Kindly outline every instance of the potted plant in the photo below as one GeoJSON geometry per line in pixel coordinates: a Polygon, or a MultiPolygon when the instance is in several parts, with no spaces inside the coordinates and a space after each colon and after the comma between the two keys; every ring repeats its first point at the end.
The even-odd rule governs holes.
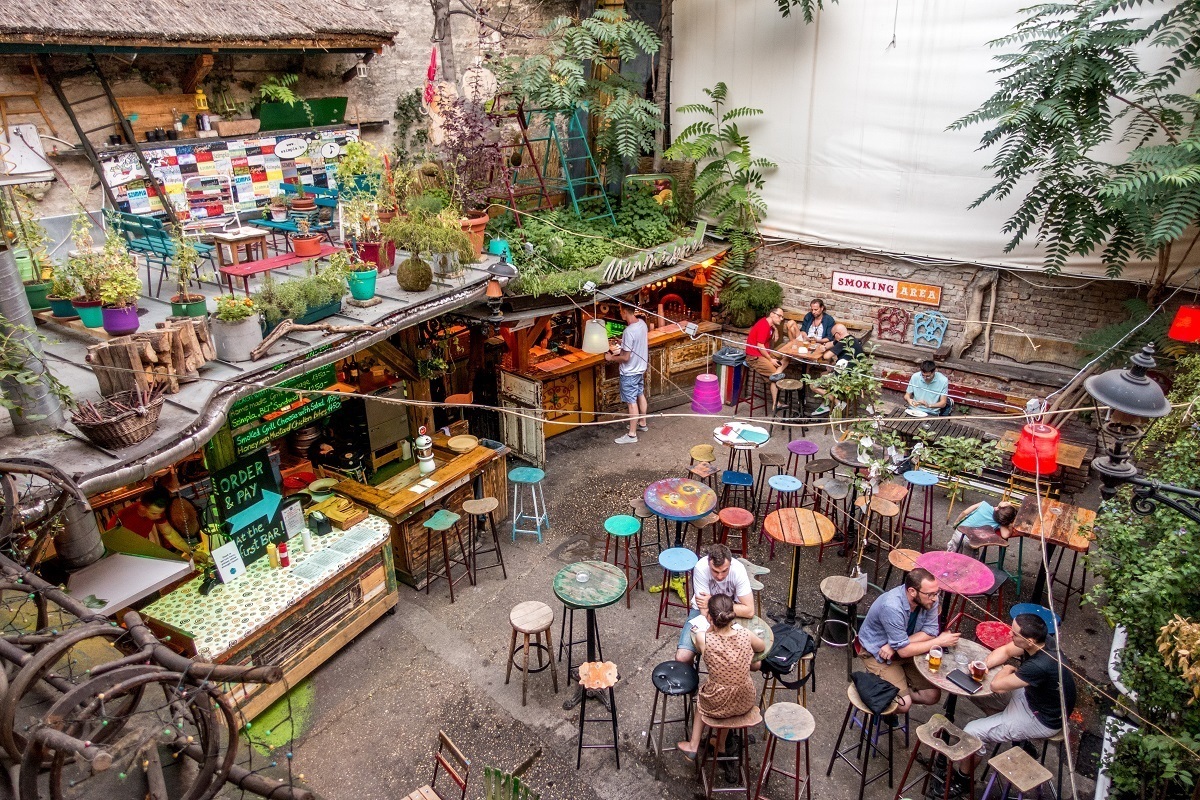
{"type": "Polygon", "coordinates": [[[203,317],[207,312],[206,299],[203,294],[189,292],[191,277],[200,261],[199,253],[191,241],[178,233],[172,235],[175,254],[172,259],[178,290],[170,299],[172,316],[181,317],[203,317]]]}
{"type": "Polygon", "coordinates": [[[489,219],[486,210],[490,202],[489,191],[505,167],[500,147],[503,132],[488,115],[482,106],[467,98],[459,98],[446,106],[443,127],[445,134],[439,152],[446,167],[445,174],[452,203],[464,212],[460,224],[470,238],[476,258],[483,252],[484,232],[489,219]]]}
{"type": "Polygon", "coordinates": [[[103,271],[99,294],[102,305],[103,329],[112,336],[119,336],[134,333],[139,327],[137,300],[142,288],[135,260],[128,250],[126,243],[115,231],[109,231],[101,255],[101,267],[103,271]]]}
{"type": "Polygon", "coordinates": [[[261,311],[267,334],[285,319],[291,319],[300,324],[311,324],[341,311],[341,298],[346,294],[346,284],[343,272],[332,267],[318,272],[314,265],[310,262],[307,276],[302,278],[279,281],[269,277],[265,279],[260,290],[254,296],[255,305],[261,311]]]}
{"type": "Polygon", "coordinates": [[[415,182],[415,176],[413,172],[402,167],[393,167],[385,155],[384,160],[384,171],[376,196],[377,216],[381,224],[391,220],[403,212],[410,190],[415,182]]]}
{"type": "Polygon", "coordinates": [[[339,158],[336,172],[339,195],[349,198],[360,196],[374,196],[381,185],[384,169],[383,159],[377,149],[369,143],[361,141],[349,141],[344,147],[339,158]]]}
{"type": "Polygon", "coordinates": [[[368,301],[374,297],[379,273],[374,264],[368,261],[361,259],[347,251],[340,251],[331,255],[329,265],[326,272],[343,276],[347,283],[352,297],[359,301],[368,301]]]}
{"type": "Polygon", "coordinates": [[[294,255],[305,257],[319,257],[321,250],[321,234],[310,233],[310,222],[306,219],[298,219],[296,223],[298,232],[290,235],[294,255]]]}
{"type": "Polygon", "coordinates": [[[377,208],[373,197],[359,193],[342,202],[342,217],[345,237],[352,242],[359,257],[364,261],[376,265],[379,274],[388,274],[394,261],[396,246],[394,242],[383,242],[377,208]]]}
{"type": "Polygon", "coordinates": [[[0,216],[6,224],[4,236],[12,251],[22,282],[28,285],[42,283],[42,270],[50,265],[46,249],[48,239],[45,230],[37,220],[32,198],[19,190],[14,190],[12,206],[0,199],[0,216]]]}
{"type": "Polygon", "coordinates": [[[270,203],[269,209],[270,219],[276,222],[284,222],[288,220],[290,203],[287,194],[280,194],[272,197],[270,203]]]}
{"type": "Polygon", "coordinates": [[[955,502],[963,493],[962,478],[972,476],[978,476],[985,468],[998,466],[1002,460],[995,441],[984,441],[970,437],[940,436],[930,442],[924,461],[948,480],[948,495],[949,503],[947,519],[951,516],[955,502]]]}
{"type": "Polygon", "coordinates": [[[461,270],[461,262],[475,260],[470,240],[457,224],[457,215],[448,210],[434,216],[414,212],[409,217],[395,219],[384,227],[384,238],[409,253],[409,257],[396,266],[398,285],[405,291],[418,292],[428,290],[435,270],[440,276],[451,277],[461,270]]]}
{"type": "Polygon", "coordinates": [[[306,212],[315,210],[316,206],[314,197],[307,192],[305,186],[302,181],[298,178],[294,185],[296,189],[295,195],[290,200],[290,206],[292,210],[300,212],[306,212]]]}
{"type": "Polygon", "coordinates": [[[237,298],[233,295],[222,294],[216,298],[216,312],[208,316],[217,358],[229,362],[251,361],[251,352],[264,340],[259,309],[251,298],[237,298]]]}
{"type": "Polygon", "coordinates": [[[72,303],[72,299],[78,295],[80,290],[79,282],[73,273],[69,264],[60,266],[54,270],[50,286],[50,292],[47,297],[55,319],[64,320],[80,318],[72,303]]]}

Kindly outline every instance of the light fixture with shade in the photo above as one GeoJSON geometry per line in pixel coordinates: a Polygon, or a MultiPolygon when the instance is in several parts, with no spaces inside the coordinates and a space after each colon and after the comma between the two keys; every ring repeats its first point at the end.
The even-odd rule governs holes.
{"type": "Polygon", "coordinates": [[[1169,338],[1179,341],[1193,344],[1200,343],[1200,306],[1194,305],[1183,305],[1178,309],[1167,334],[1169,338]]]}
{"type": "Polygon", "coordinates": [[[1041,475],[1049,475],[1057,469],[1057,454],[1060,437],[1059,430],[1045,423],[1035,422],[1024,426],[1020,434],[1012,460],[1013,466],[1025,472],[1041,475]]]}
{"type": "Polygon", "coordinates": [[[609,344],[607,328],[602,321],[593,318],[586,321],[583,335],[582,350],[590,354],[601,354],[607,352],[609,344]]]}
{"type": "Polygon", "coordinates": [[[503,288],[514,277],[518,274],[516,268],[502,260],[488,267],[489,280],[486,285],[485,293],[486,301],[491,312],[488,322],[497,323],[503,320],[502,304],[504,295],[503,288]]]}

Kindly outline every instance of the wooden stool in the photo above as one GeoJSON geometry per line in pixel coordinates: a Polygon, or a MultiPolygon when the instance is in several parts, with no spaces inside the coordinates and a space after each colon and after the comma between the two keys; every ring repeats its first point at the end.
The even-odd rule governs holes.
{"type": "MultiPolygon", "coordinates": [[[[801,481],[792,475],[784,474],[778,474],[768,478],[769,489],[765,506],[762,512],[764,518],[774,510],[798,506],[800,494],[803,487],[801,481]]],[[[768,558],[774,558],[775,539],[771,539],[768,558]]],[[[762,543],[765,535],[760,528],[760,544],[762,543]]]]}
{"type": "Polygon", "coordinates": [[[735,504],[740,504],[742,508],[750,509],[754,508],[753,477],[750,473],[731,470],[725,470],[722,474],[721,478],[723,489],[721,504],[723,508],[735,504]]]}
{"type": "Polygon", "coordinates": [[[812,461],[814,456],[819,452],[819,446],[814,442],[804,439],[788,441],[787,448],[789,454],[785,468],[786,473],[799,477],[797,471],[802,464],[806,464],[812,461]]]}
{"type": "Polygon", "coordinates": [[[510,470],[508,478],[513,485],[512,522],[512,540],[515,541],[518,533],[535,534],[539,542],[543,542],[543,529],[549,530],[550,524],[541,484],[545,477],[545,472],[539,468],[521,466],[510,470]],[[532,514],[525,510],[521,489],[522,485],[527,487],[532,507],[532,514]],[[533,528],[520,528],[521,523],[533,523],[533,528]]]}
{"type": "Polygon", "coordinates": [[[557,671],[551,639],[551,631],[553,620],[553,610],[544,603],[536,601],[526,601],[515,606],[510,613],[511,636],[510,643],[510,653],[506,673],[506,686],[509,682],[518,650],[523,653],[522,676],[522,706],[527,704],[528,674],[544,671],[548,666],[551,671],[554,693],[558,693],[557,671]],[[538,666],[531,670],[529,666],[529,652],[532,647],[538,653],[538,666]],[[518,632],[523,636],[523,643],[518,646],[517,641],[518,632]],[[548,663],[542,664],[544,654],[548,663]],[[530,636],[534,636],[534,642],[530,641],[530,636]]]}
{"type": "MultiPolygon", "coordinates": [[[[877,549],[875,555],[872,582],[878,585],[878,578],[881,562],[881,557],[900,545],[898,525],[900,509],[897,504],[878,495],[870,497],[869,509],[864,522],[865,527],[864,532],[869,537],[874,536],[877,549]]],[[[855,500],[855,508],[862,509],[867,507],[867,497],[861,496],[855,500]]]]}
{"type": "Polygon", "coordinates": [[[797,676],[795,681],[786,681],[774,671],[763,669],[764,683],[760,692],[759,707],[765,713],[775,702],[775,693],[780,687],[796,691],[796,702],[807,709],[807,693],[810,683],[814,692],[816,691],[815,652],[803,656],[796,662],[796,670],[797,676]]]}
{"type": "Polygon", "coordinates": [[[823,542],[819,545],[818,556],[818,563],[822,563],[824,548],[835,545],[844,546],[848,533],[847,528],[851,518],[846,509],[846,503],[850,494],[850,483],[832,474],[816,479],[813,508],[833,521],[839,532],[831,542],[823,542]]]}
{"type": "Polygon", "coordinates": [[[924,470],[908,470],[902,475],[910,487],[910,494],[902,523],[902,533],[912,532],[918,535],[918,550],[925,552],[932,540],[933,526],[933,509],[932,488],[938,484],[938,476],[924,470]],[[921,491],[920,513],[914,514],[912,496],[919,487],[921,491]]]}
{"type": "Polygon", "coordinates": [[[1035,791],[1040,786],[1052,780],[1053,776],[1048,770],[1020,747],[1013,747],[989,760],[988,765],[993,771],[985,788],[982,800],[986,800],[998,778],[1007,785],[1001,793],[1001,798],[1007,798],[1012,787],[1018,791],[1017,800],[1021,800],[1025,795],[1035,791]]]}
{"type": "Polygon", "coordinates": [[[855,657],[853,643],[857,634],[857,605],[864,597],[865,591],[859,581],[843,576],[831,576],[821,580],[820,589],[825,599],[821,620],[817,632],[818,642],[836,647],[845,647],[847,655],[847,675],[851,674],[855,657]],[[840,625],[846,629],[846,639],[843,643],[825,638],[826,628],[831,625],[840,625]],[[836,609],[845,613],[845,620],[832,617],[830,613],[836,609]]]}
{"type": "Polygon", "coordinates": [[[873,714],[861,699],[854,684],[850,683],[847,688],[848,706],[826,773],[827,778],[831,775],[835,762],[840,759],[849,765],[860,777],[858,793],[858,800],[863,800],[866,786],[886,776],[890,788],[893,784],[892,774],[893,760],[893,727],[886,725],[888,742],[887,767],[868,779],[867,773],[869,762],[873,754],[882,756],[882,749],[879,745],[878,738],[884,726],[881,717],[896,713],[897,705],[894,700],[881,715],[873,714]],[[857,721],[861,717],[859,742],[841,750],[841,744],[852,719],[857,721]],[[862,755],[861,767],[848,756],[852,751],[862,755]]]}
{"type": "Polygon", "coordinates": [[[440,769],[460,788],[460,800],[465,800],[466,788],[469,780],[471,761],[467,759],[444,731],[439,731],[438,736],[439,741],[437,749],[434,753],[434,766],[433,777],[429,783],[406,796],[403,800],[441,800],[441,796],[436,790],[438,774],[440,769]]]}
{"type": "Polygon", "coordinates": [[[887,481],[880,484],[878,488],[874,493],[874,496],[890,501],[900,506],[905,502],[909,494],[909,490],[903,485],[894,481],[887,481]]]}
{"type": "Polygon", "coordinates": [[[755,523],[755,515],[749,510],[734,506],[722,508],[718,515],[720,524],[719,535],[719,541],[729,546],[731,551],[741,554],[744,559],[748,554],[748,537],[755,523]],[[739,540],[736,550],[730,543],[730,539],[735,537],[739,540]]]}
{"type": "Polygon", "coordinates": [[[774,424],[777,420],[788,425],[788,437],[791,442],[795,428],[791,425],[802,422],[803,416],[802,394],[804,385],[802,381],[791,378],[784,378],[777,381],[778,401],[772,415],[772,424],[770,429],[773,434],[774,424]]]}
{"type": "Polygon", "coordinates": [[[425,540],[425,550],[427,562],[427,578],[425,589],[428,596],[433,581],[439,578],[445,579],[449,585],[451,603],[454,603],[454,585],[464,577],[468,578],[472,586],[475,582],[470,560],[470,554],[463,542],[459,525],[460,516],[446,509],[439,509],[422,524],[426,531],[425,540]],[[443,571],[433,572],[433,538],[436,533],[440,541],[440,546],[443,558],[443,571]],[[452,528],[459,547],[459,556],[451,558],[446,534],[452,528]],[[456,578],[452,577],[452,567],[455,563],[464,566],[464,573],[456,578]]]}
{"type": "Polygon", "coordinates": [[[579,682],[583,688],[580,705],[579,729],[577,751],[577,770],[581,767],[582,749],[613,749],[618,771],[620,767],[619,752],[618,715],[613,688],[619,678],[615,665],[610,662],[585,662],[580,665],[579,682]],[[583,744],[585,726],[589,722],[611,722],[613,737],[612,744],[583,744]],[[586,711],[590,693],[594,692],[607,692],[607,703],[599,701],[599,705],[608,711],[608,717],[587,718],[586,711]]]}
{"type": "Polygon", "coordinates": [[[655,691],[650,720],[646,731],[647,749],[655,756],[655,781],[660,777],[663,753],[678,749],[674,744],[664,745],[665,728],[670,724],[683,723],[683,739],[691,738],[692,695],[698,690],[699,679],[696,667],[672,659],[659,664],[652,672],[652,681],[655,691]],[[682,699],[681,717],[668,718],[668,701],[674,696],[682,699]],[[657,740],[654,735],[656,726],[658,730],[657,740]],[[661,696],[661,712],[659,706],[661,696]]]}
{"type": "Polygon", "coordinates": [[[736,717],[718,719],[708,717],[702,714],[701,744],[697,760],[697,768],[700,775],[705,798],[711,798],[714,792],[723,793],[744,792],[749,799],[751,776],[750,771],[749,748],[750,729],[762,723],[762,716],[756,705],[746,714],[736,717]],[[717,762],[736,762],[740,785],[715,789],[717,762]],[[740,731],[740,743],[736,755],[728,756],[723,754],[726,738],[730,730],[740,731]],[[708,737],[705,733],[717,735],[716,749],[714,755],[709,757],[707,748],[704,744],[708,737]]]}
{"type": "MultiPolygon", "coordinates": [[[[922,782],[921,797],[928,797],[929,779],[936,776],[934,771],[939,765],[939,761],[944,762],[944,774],[942,778],[942,799],[948,800],[952,778],[956,765],[968,759],[982,747],[982,741],[950,723],[943,714],[934,714],[928,722],[917,727],[916,732],[918,743],[913,747],[893,800],[899,800],[904,793],[918,782],[922,782]],[[930,751],[928,765],[910,782],[906,782],[922,746],[928,747],[930,751]]],[[[970,788],[967,797],[974,799],[975,781],[973,770],[969,779],[970,788]]]]}
{"type": "Polygon", "coordinates": [[[606,534],[606,543],[604,561],[608,562],[610,547],[616,539],[613,549],[613,564],[623,569],[627,582],[626,592],[627,608],[631,607],[631,595],[633,590],[638,587],[644,588],[640,539],[637,534],[641,531],[641,523],[636,517],[625,515],[615,515],[607,518],[604,523],[606,534]],[[635,556],[633,561],[630,560],[630,540],[635,543],[635,556]]]}
{"type": "Polygon", "coordinates": [[[803,786],[807,799],[811,800],[811,785],[809,739],[815,730],[815,721],[811,713],[805,708],[793,703],[780,703],[769,706],[764,716],[765,725],[768,734],[762,758],[762,765],[754,794],[754,800],[768,800],[763,793],[769,783],[770,776],[777,773],[795,782],[793,796],[797,800],[803,786]],[[795,745],[794,772],[775,767],[774,758],[777,745],[780,740],[795,745]],[[801,776],[801,746],[804,750],[804,770],[801,776]]]}
{"type": "Polygon", "coordinates": [[[783,456],[770,453],[759,454],[759,464],[755,481],[757,491],[755,500],[757,508],[761,503],[761,494],[762,488],[772,474],[783,474],[786,461],[783,456]]]}
{"type": "Polygon", "coordinates": [[[893,570],[897,569],[906,574],[914,568],[916,558],[921,555],[919,551],[903,548],[896,548],[889,551],[888,556],[889,567],[885,575],[884,581],[881,587],[886,592],[893,570]]]}
{"type": "Polygon", "coordinates": [[[1055,744],[1057,751],[1057,774],[1056,781],[1053,787],[1056,800],[1062,795],[1063,772],[1066,761],[1066,750],[1067,744],[1063,729],[1042,741],[1042,748],[1039,761],[1044,767],[1049,747],[1055,744]]]}
{"type": "Polygon", "coordinates": [[[715,542],[719,541],[721,533],[720,528],[720,519],[717,513],[710,513],[699,519],[688,523],[688,526],[696,531],[696,545],[694,549],[698,553],[703,553],[703,532],[705,528],[712,528],[712,541],[715,542]]]}
{"type": "Polygon", "coordinates": [[[502,571],[502,577],[506,579],[506,570],[493,514],[500,504],[497,498],[486,497],[463,501],[462,512],[470,517],[469,534],[471,545],[470,555],[473,574],[478,578],[478,571],[499,567],[502,571]],[[495,553],[496,562],[480,567],[477,562],[477,555],[495,553]],[[490,529],[492,547],[485,549],[479,548],[480,539],[485,538],[489,531],[484,527],[485,520],[490,529]]]}
{"type": "Polygon", "coordinates": [[[662,551],[662,519],[649,510],[643,498],[638,497],[630,500],[629,505],[633,516],[637,518],[642,526],[638,536],[642,542],[643,554],[650,545],[644,541],[646,520],[653,518],[655,522],[656,539],[654,546],[656,550],[655,559],[657,558],[657,553],[662,551]]]}
{"type": "Polygon", "coordinates": [[[800,499],[800,507],[810,504],[810,487],[814,487],[811,492],[811,504],[815,507],[817,499],[814,482],[827,474],[832,474],[836,468],[837,463],[831,459],[815,459],[804,464],[804,470],[805,476],[802,480],[805,487],[800,499]]]}
{"type": "Polygon", "coordinates": [[[693,465],[688,468],[689,477],[692,479],[707,485],[715,491],[717,488],[717,479],[721,470],[713,462],[701,462],[693,465]]]}
{"type": "Polygon", "coordinates": [[[661,627],[666,626],[682,629],[686,623],[686,618],[690,611],[690,576],[698,561],[696,554],[686,547],[664,549],[659,557],[659,563],[663,570],[663,576],[660,594],[660,603],[655,638],[658,639],[661,627]],[[671,577],[678,574],[684,575],[684,595],[687,601],[682,603],[676,602],[672,599],[673,591],[670,586],[671,577]],[[679,622],[669,619],[669,611],[671,607],[684,609],[684,621],[679,622]]]}

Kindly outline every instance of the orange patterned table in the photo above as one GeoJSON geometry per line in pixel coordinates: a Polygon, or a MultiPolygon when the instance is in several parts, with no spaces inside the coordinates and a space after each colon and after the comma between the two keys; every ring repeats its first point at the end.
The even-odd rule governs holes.
{"type": "Polygon", "coordinates": [[[800,548],[820,545],[831,541],[836,533],[836,526],[829,518],[810,509],[790,507],[777,510],[767,515],[763,523],[763,529],[771,539],[793,547],[791,569],[791,573],[786,620],[790,623],[795,623],[799,565],[798,559],[800,548]]]}

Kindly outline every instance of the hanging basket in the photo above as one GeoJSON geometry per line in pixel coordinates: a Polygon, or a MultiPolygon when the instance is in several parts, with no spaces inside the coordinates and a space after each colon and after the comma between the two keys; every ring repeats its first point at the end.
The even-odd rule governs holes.
{"type": "Polygon", "coordinates": [[[134,392],[120,392],[94,405],[101,415],[112,413],[111,417],[100,423],[83,422],[76,416],[72,420],[76,427],[91,441],[98,446],[110,449],[118,449],[131,446],[147,439],[156,429],[164,399],[161,394],[145,406],[132,406],[134,392]]]}

